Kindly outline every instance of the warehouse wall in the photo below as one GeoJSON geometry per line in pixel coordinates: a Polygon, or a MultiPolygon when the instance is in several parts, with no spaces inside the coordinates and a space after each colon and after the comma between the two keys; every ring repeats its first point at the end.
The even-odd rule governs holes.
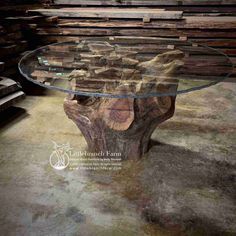
{"type": "MultiPolygon", "coordinates": [[[[135,0],[110,1],[98,0],[54,0],[50,7],[50,11],[40,10],[33,11],[29,14],[44,16],[45,18],[54,17],[54,21],[48,21],[47,23],[37,22],[35,25],[36,35],[40,36],[42,43],[57,42],[72,40],[85,37],[122,36],[140,36],[163,37],[179,38],[182,40],[188,40],[188,39],[214,47],[227,54],[235,64],[236,62],[236,2],[233,0],[202,0],[198,1],[194,0],[171,0],[167,1],[161,0],[153,1],[149,0],[145,1],[135,0]],[[154,19],[146,17],[139,19],[129,19],[129,13],[123,14],[121,18],[105,17],[99,17],[99,9],[110,8],[108,7],[136,8],[145,7],[149,9],[165,9],[166,16],[162,19],[154,19]],[[87,18],[85,13],[81,17],[79,12],[96,7],[96,19],[87,18]],[[183,14],[181,18],[173,17],[173,11],[182,11],[183,14]],[[72,8],[69,13],[62,12],[68,8],[72,8]],[[76,9],[82,7],[83,9],[76,9]]],[[[110,15],[115,13],[116,9],[111,9],[110,15]]]]}

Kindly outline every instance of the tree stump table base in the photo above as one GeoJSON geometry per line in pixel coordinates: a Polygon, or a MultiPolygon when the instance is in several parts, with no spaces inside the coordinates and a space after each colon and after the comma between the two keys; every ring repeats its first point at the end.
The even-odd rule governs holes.
{"type": "MultiPolygon", "coordinates": [[[[112,154],[120,155],[124,159],[140,158],[148,149],[150,138],[157,125],[173,116],[175,107],[175,96],[168,96],[136,98],[131,96],[136,94],[163,93],[161,94],[176,93],[178,85],[178,81],[167,76],[173,75],[183,64],[184,53],[178,50],[175,50],[158,55],[150,60],[139,63],[135,62],[135,69],[130,73],[121,68],[122,72],[119,77],[124,78],[118,84],[112,83],[104,84],[103,91],[112,91],[113,94],[121,96],[121,98],[112,98],[69,95],[64,103],[64,108],[68,117],[74,121],[83,134],[88,144],[90,152],[102,152],[107,155],[112,154]],[[140,78],[139,83],[135,83],[135,87],[130,81],[137,76],[140,78]],[[141,78],[142,73],[146,76],[141,78]]],[[[81,79],[86,82],[85,78],[93,72],[82,70],[75,70],[70,74],[71,84],[71,89],[81,86],[81,79]]],[[[121,49],[105,44],[89,45],[96,48],[99,52],[104,54],[102,58],[115,57],[112,53],[116,53],[121,49]]],[[[117,74],[117,68],[107,66],[95,72],[99,75],[108,76],[112,80],[113,76],[117,74]]],[[[131,58],[127,58],[126,63],[135,61],[131,58]]],[[[98,80],[95,85],[101,85],[98,80]]]]}
{"type": "Polygon", "coordinates": [[[158,125],[173,116],[175,108],[175,97],[168,96],[164,97],[154,97],[141,99],[127,98],[98,98],[78,96],[68,96],[64,102],[64,109],[68,117],[74,121],[84,136],[87,142],[89,151],[91,152],[98,153],[102,152],[106,156],[119,155],[123,160],[140,158],[148,149],[150,138],[153,132],[158,125]]]}

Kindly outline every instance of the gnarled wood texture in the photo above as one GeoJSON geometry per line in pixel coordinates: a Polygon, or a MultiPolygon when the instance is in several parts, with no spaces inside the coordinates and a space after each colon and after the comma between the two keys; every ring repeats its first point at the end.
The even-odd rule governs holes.
{"type": "MultiPolygon", "coordinates": [[[[65,111],[68,117],[74,121],[83,134],[88,144],[89,150],[93,152],[103,152],[104,154],[113,153],[121,153],[122,159],[135,158],[139,158],[147,151],[151,135],[157,126],[161,123],[173,116],[175,108],[175,96],[169,96],[142,98],[99,98],[70,95],[65,99],[64,106],[65,111]]],[[[173,51],[159,55],[151,60],[144,63],[140,63],[136,66],[141,70],[152,73],[156,71],[157,77],[163,78],[163,75],[173,75],[179,68],[182,64],[183,53],[180,51],[173,51]]],[[[148,87],[141,85],[140,90],[145,90],[145,93],[154,92],[166,93],[176,91],[178,83],[168,83],[165,84],[160,83],[159,85],[148,87]]],[[[131,91],[128,84],[121,84],[119,88],[114,91],[126,94],[131,91]]]]}

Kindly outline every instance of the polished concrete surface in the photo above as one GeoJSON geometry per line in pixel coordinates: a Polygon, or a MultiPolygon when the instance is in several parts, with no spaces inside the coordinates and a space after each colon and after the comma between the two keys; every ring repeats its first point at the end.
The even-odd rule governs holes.
{"type": "Polygon", "coordinates": [[[66,117],[62,105],[65,94],[56,92],[46,91],[42,94],[27,97],[15,107],[0,114],[0,235],[31,235],[42,236],[46,235],[105,236],[123,236],[136,235],[140,236],[185,235],[236,235],[236,84],[226,82],[206,89],[188,94],[178,96],[175,116],[158,127],[153,135],[153,143],[149,152],[141,159],[137,161],[123,161],[121,171],[91,171],[66,169],[61,171],[53,169],[49,163],[49,158],[53,150],[53,141],[59,144],[69,143],[73,150],[80,151],[86,150],[86,143],[82,135],[73,122],[66,117]]]}

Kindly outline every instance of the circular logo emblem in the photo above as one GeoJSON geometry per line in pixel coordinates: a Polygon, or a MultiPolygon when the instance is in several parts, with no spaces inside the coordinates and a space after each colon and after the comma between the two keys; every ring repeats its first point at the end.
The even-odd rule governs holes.
{"type": "Polygon", "coordinates": [[[67,152],[70,148],[69,149],[66,145],[62,145],[60,146],[56,144],[56,146],[54,146],[54,150],[51,154],[49,160],[50,164],[54,169],[58,170],[62,170],[66,168],[69,164],[69,156],[67,152]]]}

